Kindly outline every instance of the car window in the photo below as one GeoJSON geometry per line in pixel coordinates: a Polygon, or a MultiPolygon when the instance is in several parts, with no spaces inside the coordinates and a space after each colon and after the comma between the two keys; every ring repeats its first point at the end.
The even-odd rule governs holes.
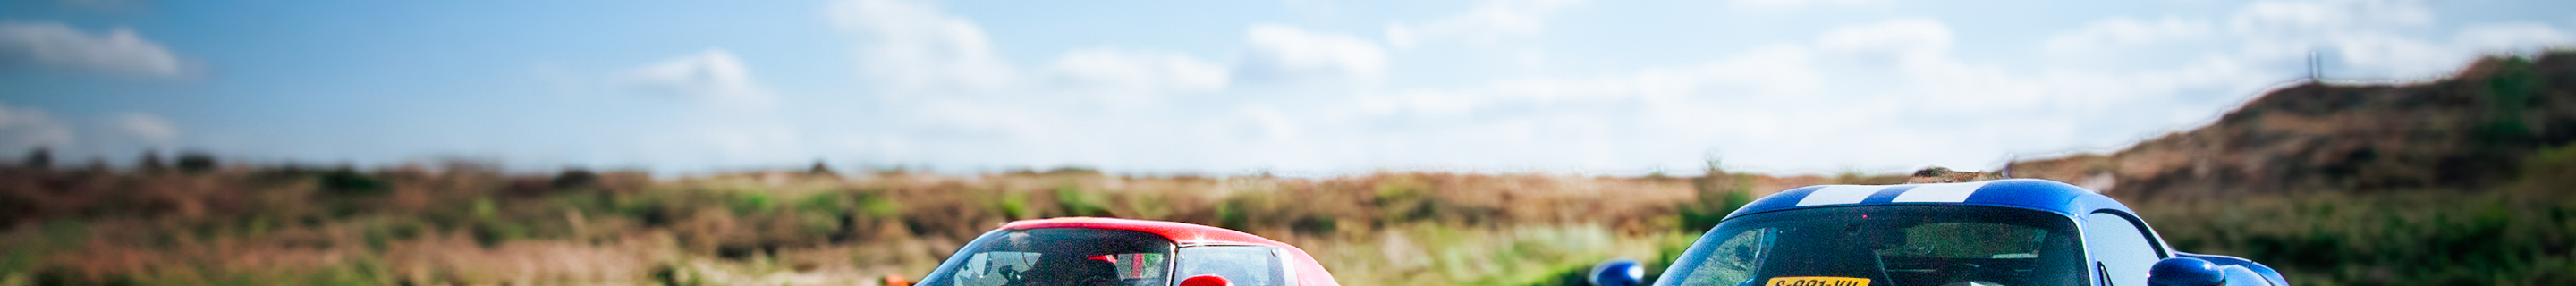
{"type": "Polygon", "coordinates": [[[1101,256],[1094,259],[1110,260],[1118,271],[1121,279],[1151,279],[1159,277],[1165,277],[1164,270],[1168,264],[1165,255],[1160,253],[1130,253],[1101,256]]]}
{"type": "Polygon", "coordinates": [[[956,286],[1078,285],[1083,286],[1162,286],[1170,283],[1166,269],[1172,255],[1173,243],[1161,236],[1137,231],[1075,228],[1050,228],[1044,229],[997,231],[981,236],[944,262],[917,285],[956,286]]]}
{"type": "Polygon", "coordinates": [[[2147,272],[2160,258],[2155,248],[2147,239],[2145,233],[2131,221],[2120,215],[2109,213],[2096,213],[2086,216],[2083,228],[2087,250],[2098,263],[2096,271],[2101,271],[2109,285],[2120,286],[2146,286],[2147,272]]]}
{"type": "Polygon", "coordinates": [[[1904,239],[1897,243],[1898,247],[1876,250],[1882,256],[1934,257],[1941,258],[2036,258],[2048,231],[2043,229],[2004,224],[1959,222],[1961,223],[1929,223],[1902,228],[1904,239]]]}
{"type": "MultiPolygon", "coordinates": [[[[1774,228],[1759,228],[1723,238],[1712,250],[1712,255],[1695,269],[1694,273],[1703,273],[1687,277],[1683,285],[1737,285],[1751,278],[1754,271],[1760,269],[1761,260],[1770,249],[1774,228]]],[[[1703,239],[1714,239],[1718,236],[1709,236],[1703,239]]]]}
{"type": "Polygon", "coordinates": [[[1233,285],[1244,286],[1285,286],[1289,283],[1280,252],[1273,248],[1262,246],[1194,246],[1179,248],[1178,253],[1179,257],[1176,277],[1184,278],[1202,275],[1215,275],[1228,279],[1233,285]]]}
{"type": "Polygon", "coordinates": [[[1705,235],[1670,266],[1656,285],[1880,285],[1899,286],[1980,285],[2080,285],[2089,269],[2075,240],[2079,237],[2071,217],[2042,211],[1999,207],[1944,205],[1901,205],[1897,206],[1832,207],[1760,213],[1729,219],[1705,235]]]}
{"type": "Polygon", "coordinates": [[[1036,259],[1043,254],[1031,252],[991,251],[972,254],[962,270],[956,273],[958,280],[956,285],[998,285],[1006,283],[1010,277],[1018,276],[1030,270],[1036,263],[1036,259]]]}
{"type": "MultiPolygon", "coordinates": [[[[1033,269],[1045,254],[1034,252],[992,251],[972,254],[964,265],[955,273],[960,280],[955,285],[997,285],[1008,284],[1008,277],[1019,277],[1033,269]]],[[[1123,254],[1094,255],[1086,260],[1108,261],[1119,279],[1154,279],[1164,276],[1165,256],[1160,253],[1129,253],[1123,254]]]]}

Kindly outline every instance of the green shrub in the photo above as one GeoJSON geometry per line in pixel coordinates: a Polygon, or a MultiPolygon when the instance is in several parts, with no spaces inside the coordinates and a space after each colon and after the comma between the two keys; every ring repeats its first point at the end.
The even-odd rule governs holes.
{"type": "Polygon", "coordinates": [[[2540,150],[2525,161],[2517,177],[2517,181],[2512,187],[2515,191],[2552,199],[2565,198],[2568,189],[2576,185],[2576,144],[2569,144],[2540,150]]]}
{"type": "Polygon", "coordinates": [[[1086,192],[1079,188],[1071,186],[1065,186],[1054,189],[1054,194],[1060,215],[1071,216],[1112,217],[1116,216],[1096,194],[1086,192]]]}
{"type": "Polygon", "coordinates": [[[1728,215],[1754,199],[1751,193],[1754,176],[1747,174],[1728,174],[1712,169],[1709,175],[1698,178],[1695,187],[1697,196],[1696,200],[1683,203],[1675,209],[1680,222],[1681,232],[1700,232],[1713,228],[1728,215]]]}
{"type": "Polygon", "coordinates": [[[1030,207],[1027,196],[1023,193],[1017,192],[1002,192],[997,196],[989,203],[997,211],[1011,220],[1036,218],[1035,210],[1030,207]]]}
{"type": "Polygon", "coordinates": [[[2374,194],[2250,195],[2218,201],[2161,201],[2136,203],[2137,209],[2179,251],[2242,256],[2282,270],[2287,277],[2308,285],[2567,285],[2576,282],[2576,277],[2562,275],[2576,258],[2570,250],[2571,225],[2566,214],[2576,203],[2513,192],[2476,192],[2414,191],[2374,194]]]}
{"type": "Polygon", "coordinates": [[[759,213],[765,213],[773,210],[774,205],[770,196],[766,194],[742,192],[728,194],[725,207],[737,215],[749,215],[759,213]]]}
{"type": "Polygon", "coordinates": [[[1430,186],[1411,176],[1397,176],[1376,184],[1370,202],[1377,211],[1376,215],[1379,219],[1378,225],[1395,225],[1407,222],[1430,220],[1441,214],[1441,205],[1431,193],[1430,186]]]}
{"type": "Polygon", "coordinates": [[[381,194],[389,189],[389,185],[380,180],[348,168],[344,167],[325,172],[318,177],[319,184],[332,194],[339,195],[372,195],[381,194]]]}

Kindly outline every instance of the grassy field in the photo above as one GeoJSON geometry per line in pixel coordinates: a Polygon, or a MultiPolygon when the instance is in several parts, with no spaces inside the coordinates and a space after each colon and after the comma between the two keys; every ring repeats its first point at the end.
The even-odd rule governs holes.
{"type": "Polygon", "coordinates": [[[2416,191],[2365,195],[2327,194],[2241,198],[2223,204],[2205,201],[2162,201],[2138,203],[2137,208],[2177,250],[2247,257],[2280,269],[2295,283],[2305,285],[2576,285],[2576,252],[2571,251],[2570,229],[2576,229],[2571,213],[2576,211],[2576,203],[2559,196],[2497,192],[2467,194],[2445,191],[2416,191]]]}
{"type": "MultiPolygon", "coordinates": [[[[1605,177],[1529,174],[1386,173],[1332,178],[1116,176],[1075,169],[959,176],[896,171],[751,173],[659,180],[638,173],[571,171],[548,175],[512,175],[469,163],[368,170],[278,167],[127,170],[16,167],[1,173],[0,285],[874,285],[882,275],[917,276],[973,236],[1007,220],[1065,216],[1105,216],[1194,222],[1243,230],[1297,244],[1314,254],[1346,285],[1567,285],[1592,263],[1615,257],[1637,258],[1657,269],[1724,213],[1767,192],[1818,183],[1901,183],[1903,176],[1776,177],[1715,171],[1689,176],[1605,177]]],[[[2521,183],[2505,190],[2284,194],[2222,200],[2130,199],[2167,239],[2185,251],[2244,256],[2282,268],[2302,285],[2571,284],[2570,213],[2576,206],[2561,191],[2576,168],[2575,153],[2555,152],[2521,183]]]]}
{"type": "Polygon", "coordinates": [[[2490,190],[2454,190],[2438,189],[2365,192],[2326,191],[2205,198],[2126,199],[2174,246],[2185,251],[2244,256],[2283,270],[2293,283],[2305,285],[2576,285],[2576,235],[2576,194],[2576,148],[2558,147],[2533,157],[2513,182],[2490,190]]]}

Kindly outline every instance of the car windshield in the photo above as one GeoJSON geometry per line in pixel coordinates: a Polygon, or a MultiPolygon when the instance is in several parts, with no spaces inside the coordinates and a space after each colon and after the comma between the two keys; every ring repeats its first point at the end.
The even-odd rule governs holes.
{"type": "Polygon", "coordinates": [[[1814,208],[1748,215],[1726,220],[1691,246],[1655,285],[1869,285],[1892,286],[1992,285],[2083,285],[2085,273],[2073,223],[2064,216],[2039,211],[1997,207],[1946,205],[1899,205],[1814,208]]]}
{"type": "Polygon", "coordinates": [[[1168,261],[1174,246],[1168,239],[1149,233],[1126,230],[1073,228],[1047,228],[1041,229],[994,231],[981,236],[950,257],[917,285],[934,286],[991,286],[1054,285],[1102,286],[1114,285],[1157,286],[1169,284],[1168,261]]]}

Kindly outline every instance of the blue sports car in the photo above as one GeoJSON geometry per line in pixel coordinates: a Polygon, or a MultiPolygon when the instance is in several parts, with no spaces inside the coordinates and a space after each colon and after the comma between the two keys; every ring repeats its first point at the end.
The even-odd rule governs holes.
{"type": "MultiPolygon", "coordinates": [[[[2031,179],[2010,179],[1961,183],[1887,185],[1820,185],[1787,190],[1756,200],[1729,215],[1670,264],[1654,285],[1888,286],[2061,285],[2145,286],[2150,285],[2287,285],[2285,279],[2270,267],[2236,257],[2184,253],[2172,249],[2128,207],[2109,197],[2060,182],[2031,179]]],[[[1595,268],[1592,280],[1599,285],[1636,285],[1639,273],[1634,262],[1611,262],[1595,268]]]]}

